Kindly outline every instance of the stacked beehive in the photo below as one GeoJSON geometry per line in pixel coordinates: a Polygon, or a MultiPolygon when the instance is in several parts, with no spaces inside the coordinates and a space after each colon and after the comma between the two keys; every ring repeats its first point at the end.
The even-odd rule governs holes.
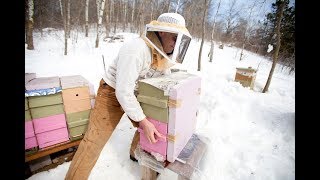
{"type": "Polygon", "coordinates": [[[63,142],[68,141],[69,137],[67,127],[64,109],[63,108],[63,104],[60,84],[59,77],[42,77],[38,78],[34,78],[26,84],[26,91],[25,93],[28,98],[29,106],[32,119],[32,123],[34,128],[35,135],[40,149],[63,142]]]}
{"type": "Polygon", "coordinates": [[[71,141],[76,140],[83,137],[87,129],[88,124],[91,110],[92,106],[93,108],[95,98],[95,94],[93,86],[85,78],[80,75],[74,75],[72,76],[64,76],[60,77],[60,79],[62,90],[62,94],[64,105],[64,107],[67,119],[68,129],[71,141]]]}
{"type": "Polygon", "coordinates": [[[247,68],[236,68],[236,72],[235,79],[236,82],[240,82],[240,84],[244,87],[250,87],[251,91],[253,89],[256,76],[257,70],[252,68],[253,67],[249,67],[247,68]]]}
{"type": "MultiPolygon", "coordinates": [[[[29,106],[28,98],[26,96],[25,99],[25,147],[26,153],[31,153],[37,150],[37,148],[38,144],[36,139],[34,130],[31,116],[29,106]]],[[[31,80],[35,78],[36,78],[36,74],[34,73],[25,73],[25,85],[31,80]]]]}
{"type": "Polygon", "coordinates": [[[155,125],[158,131],[168,137],[165,139],[158,138],[158,142],[152,144],[145,138],[142,127],[138,129],[140,133],[140,144],[142,149],[151,153],[160,159],[169,161],[170,162],[174,162],[194,132],[196,125],[196,117],[200,100],[201,78],[195,75],[185,72],[180,71],[166,76],[141,80],[138,83],[138,94],[137,98],[148,120],[155,125]]]}

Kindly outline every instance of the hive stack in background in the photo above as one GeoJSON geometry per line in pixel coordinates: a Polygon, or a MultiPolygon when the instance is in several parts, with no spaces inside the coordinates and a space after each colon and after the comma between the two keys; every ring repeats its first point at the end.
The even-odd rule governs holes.
{"type": "Polygon", "coordinates": [[[40,149],[63,142],[68,141],[69,137],[66,121],[65,114],[63,107],[63,103],[60,82],[59,77],[41,77],[39,78],[35,78],[30,81],[26,84],[26,91],[25,93],[28,98],[29,106],[33,124],[36,137],[38,144],[40,149]]]}
{"type": "Polygon", "coordinates": [[[95,92],[92,84],[88,83],[90,82],[80,75],[74,75],[72,76],[64,76],[60,77],[60,79],[62,90],[62,95],[64,104],[64,108],[66,115],[67,119],[68,129],[71,141],[76,140],[82,138],[85,133],[86,132],[89,120],[91,109],[94,105],[95,96],[95,92]]]}
{"type": "Polygon", "coordinates": [[[250,87],[251,90],[253,90],[256,77],[257,71],[258,70],[251,68],[253,67],[243,68],[239,68],[241,67],[237,68],[236,69],[235,82],[239,82],[243,87],[250,87]]]}
{"type": "MultiPolygon", "coordinates": [[[[29,103],[27,97],[25,97],[25,147],[26,153],[31,153],[37,151],[38,144],[36,139],[33,125],[32,120],[32,119],[29,108],[29,103]]],[[[35,78],[36,78],[36,74],[34,73],[25,73],[25,85],[31,80],[35,78]]]]}
{"type": "Polygon", "coordinates": [[[158,138],[159,141],[153,144],[149,143],[143,134],[143,130],[139,127],[138,129],[141,134],[140,137],[140,144],[142,149],[149,152],[157,157],[162,157],[162,160],[167,160],[170,162],[174,162],[194,132],[196,127],[196,118],[200,101],[201,78],[195,75],[180,71],[166,76],[140,80],[138,83],[138,94],[137,98],[148,120],[155,125],[158,131],[167,137],[166,139],[158,138]]]}

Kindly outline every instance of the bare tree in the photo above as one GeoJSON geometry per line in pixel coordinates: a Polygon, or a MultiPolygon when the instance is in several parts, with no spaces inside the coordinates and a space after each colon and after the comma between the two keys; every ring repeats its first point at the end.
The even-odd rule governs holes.
{"type": "Polygon", "coordinates": [[[68,18],[67,13],[67,8],[68,4],[67,6],[69,0],[63,0],[63,6],[62,4],[62,0],[59,0],[59,3],[61,11],[60,10],[63,21],[64,29],[64,36],[65,40],[64,43],[65,41],[64,55],[67,55],[68,49],[68,34],[67,19],[68,18]]]}
{"type": "Polygon", "coordinates": [[[105,0],[97,0],[97,4],[99,7],[98,6],[99,11],[97,12],[98,16],[97,31],[96,41],[95,46],[97,49],[99,46],[99,37],[101,33],[101,30],[102,18],[104,10],[105,0]]]}
{"type": "Polygon", "coordinates": [[[89,7],[89,0],[86,0],[85,9],[85,37],[88,37],[89,25],[89,17],[88,19],[89,15],[88,17],[89,7]]]}
{"type": "Polygon", "coordinates": [[[128,5],[127,7],[128,2],[127,4],[126,0],[124,0],[124,9],[123,7],[124,11],[124,17],[122,22],[123,24],[123,28],[122,26],[123,32],[126,30],[126,26],[128,21],[127,20],[127,16],[128,12],[127,14],[128,9],[127,11],[128,5]]]}
{"type": "Polygon", "coordinates": [[[30,50],[34,50],[33,39],[33,26],[34,22],[33,20],[34,8],[34,4],[33,0],[28,0],[28,12],[27,29],[27,49],[30,50]]]}
{"type": "Polygon", "coordinates": [[[208,2],[207,4],[207,0],[204,0],[204,5],[203,3],[204,7],[203,5],[204,10],[202,22],[202,38],[199,52],[198,63],[198,69],[196,70],[200,71],[201,69],[201,60],[202,48],[204,43],[205,27],[205,21],[207,13],[208,5],[209,3],[210,5],[210,1],[212,0],[208,0],[208,2]]]}
{"type": "Polygon", "coordinates": [[[143,0],[143,2],[141,4],[139,11],[139,18],[140,16],[139,20],[140,18],[139,28],[139,32],[140,36],[143,34],[144,30],[144,23],[145,17],[144,13],[145,15],[144,11],[145,7],[144,9],[144,4],[146,4],[147,0],[143,0]]]}
{"type": "Polygon", "coordinates": [[[105,32],[107,38],[109,35],[111,23],[110,13],[111,9],[110,0],[105,0],[105,7],[104,14],[106,15],[104,15],[105,19],[105,32]],[[106,7],[110,7],[108,8],[106,8],[106,7]]]}
{"type": "Polygon", "coordinates": [[[221,0],[219,0],[219,1],[218,5],[217,10],[214,16],[213,23],[212,31],[211,36],[211,45],[209,55],[210,55],[209,60],[209,62],[212,62],[213,56],[214,44],[213,40],[214,34],[216,23],[216,18],[219,11],[220,6],[221,2],[221,0]]]}
{"type": "Polygon", "coordinates": [[[67,33],[67,37],[70,38],[70,0],[67,0],[67,9],[66,7],[67,13],[66,11],[67,17],[67,22],[66,20],[67,24],[66,26],[67,30],[66,28],[67,32],[66,30],[67,33]]]}
{"type": "Polygon", "coordinates": [[[281,43],[281,34],[280,30],[282,15],[283,17],[283,12],[285,4],[284,0],[277,0],[278,4],[279,3],[277,10],[277,16],[276,31],[276,35],[277,39],[276,48],[273,57],[273,61],[271,69],[269,73],[269,74],[265,87],[263,89],[262,93],[263,93],[267,92],[271,81],[274,70],[278,60],[278,55],[281,43]]]}
{"type": "Polygon", "coordinates": [[[235,22],[237,17],[238,17],[239,12],[240,11],[236,9],[236,4],[237,0],[230,0],[230,4],[229,5],[226,14],[227,12],[226,19],[226,26],[225,41],[229,41],[230,40],[232,31],[236,28],[235,22]]]}
{"type": "Polygon", "coordinates": [[[131,24],[131,32],[133,32],[133,26],[134,22],[133,24],[134,20],[135,7],[136,9],[135,5],[136,7],[136,0],[132,0],[133,6],[132,4],[133,7],[132,8],[131,21],[130,26],[131,24]]]}
{"type": "MultiPolygon", "coordinates": [[[[243,53],[248,37],[247,33],[249,26],[249,24],[247,24],[245,27],[244,35],[244,39],[242,43],[242,49],[241,49],[239,61],[241,61],[243,58],[243,53]]],[[[250,8],[250,10],[248,18],[248,23],[250,23],[251,21],[252,12],[253,10],[256,6],[257,0],[255,1],[254,2],[250,8]]]]}

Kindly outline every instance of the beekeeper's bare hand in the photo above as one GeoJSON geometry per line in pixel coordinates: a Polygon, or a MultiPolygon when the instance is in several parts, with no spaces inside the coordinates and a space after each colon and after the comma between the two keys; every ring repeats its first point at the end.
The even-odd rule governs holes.
{"type": "Polygon", "coordinates": [[[147,138],[150,143],[155,143],[159,140],[155,138],[155,135],[161,138],[165,139],[165,136],[158,132],[158,131],[152,123],[145,118],[143,120],[139,122],[140,127],[142,127],[144,132],[145,137],[147,138]]]}

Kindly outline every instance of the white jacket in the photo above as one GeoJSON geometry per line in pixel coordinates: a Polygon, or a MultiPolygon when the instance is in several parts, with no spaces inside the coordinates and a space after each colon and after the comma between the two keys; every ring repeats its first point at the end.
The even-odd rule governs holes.
{"type": "Polygon", "coordinates": [[[103,77],[103,80],[109,85],[115,89],[115,93],[118,100],[123,109],[128,116],[133,120],[137,122],[141,121],[146,117],[135,95],[134,96],[134,91],[137,90],[137,84],[138,80],[146,78],[155,77],[166,74],[170,74],[170,69],[160,72],[155,70],[151,68],[151,51],[143,39],[139,37],[134,39],[129,42],[125,43],[120,49],[118,55],[110,65],[106,73],[103,77]]]}

